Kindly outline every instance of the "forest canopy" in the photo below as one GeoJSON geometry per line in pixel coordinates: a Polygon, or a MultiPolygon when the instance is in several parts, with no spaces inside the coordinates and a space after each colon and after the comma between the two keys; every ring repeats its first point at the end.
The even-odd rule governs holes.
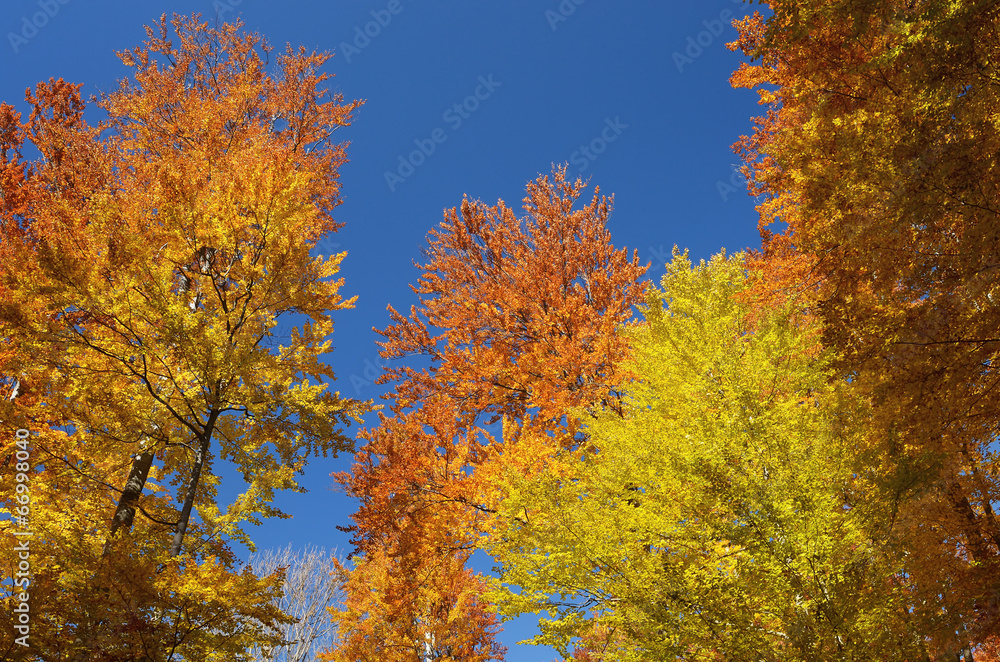
{"type": "MultiPolygon", "coordinates": [[[[999,7],[984,1],[767,0],[766,9],[734,20],[731,87],[755,90],[763,110],[733,147],[756,208],[761,245],[695,260],[685,249],[654,265],[611,240],[616,200],[565,162],[528,177],[520,207],[458,194],[426,236],[405,307],[388,304],[376,332],[385,405],[341,394],[331,362],[333,331],[356,302],[340,274],[347,253],[326,251],[338,229],[347,144],[338,139],[364,105],[330,89],[330,53],[272,45],[240,23],[178,15],[149,25],[143,45],[116,53],[127,74],[113,90],[85,100],[81,85],[54,77],[27,90],[24,108],[0,103],[0,497],[7,517],[0,520],[0,651],[4,659],[44,662],[202,661],[483,662],[507,659],[503,624],[526,616],[538,625],[531,643],[576,662],[866,660],[990,662],[1000,659],[1000,390],[1000,350],[999,7]],[[303,493],[302,475],[322,457],[351,456],[331,478],[354,505],[350,515],[321,506],[327,527],[351,535],[347,559],[321,550],[257,552],[259,525],[294,515],[278,505],[281,492],[303,493]],[[222,489],[222,475],[239,477],[240,490],[222,489]]],[[[391,2],[358,34],[354,58],[405,8],[391,2]]]]}

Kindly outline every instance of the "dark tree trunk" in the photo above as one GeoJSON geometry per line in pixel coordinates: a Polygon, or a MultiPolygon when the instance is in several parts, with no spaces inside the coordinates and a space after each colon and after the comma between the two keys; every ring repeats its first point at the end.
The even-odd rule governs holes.
{"type": "Polygon", "coordinates": [[[192,467],[184,503],[178,519],[170,552],[171,556],[179,556],[200,479],[200,475],[208,452],[218,412],[212,412],[202,434],[194,465],[192,467]]]}
{"type": "Polygon", "coordinates": [[[133,457],[130,472],[123,491],[117,505],[115,514],[111,524],[108,541],[104,548],[104,556],[108,553],[110,541],[119,528],[123,527],[127,530],[131,528],[134,520],[136,505],[143,491],[153,459],[153,452],[144,451],[133,457]]]}

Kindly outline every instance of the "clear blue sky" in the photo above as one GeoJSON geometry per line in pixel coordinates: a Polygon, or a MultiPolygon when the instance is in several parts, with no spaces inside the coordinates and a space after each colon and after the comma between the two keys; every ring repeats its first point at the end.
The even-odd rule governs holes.
{"type": "MultiPolygon", "coordinates": [[[[759,245],[754,205],[733,173],[732,143],[751,129],[750,117],[759,113],[755,93],[731,89],[727,80],[740,58],[724,46],[737,35],[729,19],[749,13],[753,6],[732,0],[493,0],[311,0],[137,0],[5,0],[0,8],[0,99],[24,108],[24,89],[52,76],[83,83],[86,95],[111,89],[125,71],[113,53],[142,42],[143,25],[172,12],[240,18],[274,44],[334,51],[332,86],[349,99],[366,99],[353,124],[339,137],[351,143],[341,175],[344,202],[335,216],[346,225],[320,253],[346,250],[344,295],[359,295],[358,307],[335,318],[334,351],[329,357],[343,395],[375,399],[383,390],[370,382],[379,360],[372,327],[387,326],[386,303],[405,310],[415,301],[408,285],[419,276],[414,266],[428,231],[442,220],[442,210],[459,204],[464,193],[492,204],[500,197],[519,208],[525,183],[560,162],[616,199],[610,227],[615,245],[637,249],[657,280],[675,243],[699,260],[725,248],[730,252],[759,245]],[[411,171],[399,164],[422,144],[427,151],[435,135],[434,151],[411,171]]],[[[251,532],[261,548],[311,543],[346,550],[348,537],[334,528],[347,523],[354,506],[344,495],[331,491],[330,472],[350,467],[350,457],[312,462],[303,481],[308,494],[281,496],[278,503],[294,518],[270,521],[251,532]]],[[[552,654],[512,645],[531,629],[521,621],[504,632],[510,660],[549,660],[552,654]]]]}

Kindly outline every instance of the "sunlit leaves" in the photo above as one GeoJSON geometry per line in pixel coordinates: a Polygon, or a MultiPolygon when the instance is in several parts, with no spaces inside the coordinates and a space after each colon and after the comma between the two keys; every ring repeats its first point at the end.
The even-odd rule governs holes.
{"type": "Polygon", "coordinates": [[[335,616],[344,638],[330,653],[331,660],[377,659],[412,660],[415,654],[438,659],[496,660],[503,652],[496,642],[497,620],[482,599],[483,583],[464,566],[489,521],[505,472],[530,461],[542,438],[550,449],[576,444],[577,419],[566,415],[570,407],[616,406],[620,364],[628,351],[619,329],[628,322],[644,288],[638,258],[612,246],[606,225],[612,202],[595,193],[588,204],[575,208],[585,184],[569,181],[564,168],[528,184],[521,219],[502,200],[495,206],[468,200],[445,214],[444,222],[431,233],[428,260],[414,289],[420,300],[407,317],[390,308],[393,324],[382,332],[385,358],[423,357],[430,367],[391,366],[382,381],[394,383],[392,414],[381,415],[378,427],[361,434],[367,443],[358,451],[353,472],[338,479],[361,502],[352,529],[362,557],[349,572],[345,608],[335,616]]]}
{"type": "Polygon", "coordinates": [[[333,329],[331,313],[353,306],[340,296],[336,275],[344,255],[311,257],[318,240],[340,227],[330,213],[339,202],[338,167],[346,160],[344,148],[331,140],[359,105],[327,92],[320,69],[330,56],[289,49],[278,55],[257,35],[244,33],[239,24],[211,27],[197,17],[176,17],[147,30],[147,44],[120,54],[131,76],[95,104],[107,114],[97,127],[88,125],[77,86],[51,80],[27,96],[32,114],[25,122],[7,105],[0,109],[0,232],[0,326],[4,340],[0,373],[23,381],[22,395],[0,405],[4,425],[31,429],[36,461],[44,465],[35,476],[36,520],[51,522],[33,563],[47,581],[31,600],[39,622],[38,656],[63,660],[59,641],[102,652],[110,659],[228,659],[254,642],[268,642],[282,616],[270,606],[275,581],[235,572],[228,540],[253,544],[243,526],[286,515],[272,505],[275,490],[300,490],[296,480],[311,457],[352,448],[342,429],[371,407],[331,392],[332,371],[322,360],[333,329]],[[228,504],[218,504],[220,460],[231,463],[246,478],[246,491],[228,504]],[[129,501],[121,490],[143,454],[154,455],[149,479],[140,479],[129,501]],[[132,526],[110,528],[113,515],[127,506],[137,510],[132,526]],[[41,159],[25,161],[23,144],[39,150],[41,159]],[[135,652],[136,641],[156,650],[146,658],[135,652]],[[47,568],[73,568],[72,572],[44,574],[47,568]],[[116,592],[116,602],[101,597],[102,592],[116,592]]]}
{"type": "Polygon", "coordinates": [[[625,386],[623,416],[609,408],[585,425],[590,448],[563,451],[549,469],[526,478],[511,472],[497,506],[504,526],[482,543],[501,561],[501,576],[491,593],[505,616],[542,612],[540,643],[556,646],[566,655],[575,644],[586,659],[623,660],[702,659],[848,659],[869,654],[886,660],[920,652],[919,639],[905,628],[903,606],[891,598],[891,560],[867,533],[868,517],[880,517],[878,506],[863,503],[864,486],[858,482],[852,452],[865,411],[828,380],[827,361],[815,349],[815,325],[788,305],[762,313],[740,298],[747,285],[742,257],[718,257],[694,267],[680,254],[669,264],[662,291],[651,292],[645,312],[648,324],[629,333],[635,356],[628,366],[637,378],[625,386]]]}
{"type": "Polygon", "coordinates": [[[879,476],[901,524],[891,531],[907,554],[908,570],[922,597],[916,610],[942,655],[996,632],[1000,534],[994,508],[999,493],[994,454],[1000,419],[996,371],[1000,317],[996,289],[1000,243],[997,110],[998,14],[988,2],[886,2],[829,0],[808,5],[780,0],[768,2],[774,16],[743,21],[737,46],[758,61],[733,74],[733,85],[759,88],[769,112],[737,146],[745,159],[752,192],[768,198],[759,207],[765,247],[753,267],[763,276],[761,291],[798,290],[807,293],[811,310],[825,320],[825,342],[840,353],[839,372],[872,398],[876,413],[866,441],[872,474],[879,476]]]}

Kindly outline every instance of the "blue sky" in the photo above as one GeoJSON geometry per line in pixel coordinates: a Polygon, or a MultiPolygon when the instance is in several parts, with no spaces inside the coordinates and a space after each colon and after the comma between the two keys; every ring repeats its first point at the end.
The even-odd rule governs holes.
{"type": "MultiPolygon", "coordinates": [[[[366,99],[353,125],[342,130],[350,161],[340,170],[344,201],[335,216],[347,225],[318,252],[346,251],[343,294],[360,296],[356,309],[337,315],[330,362],[337,374],[342,395],[376,399],[384,390],[371,383],[380,363],[372,327],[387,326],[386,304],[405,310],[415,301],[410,289],[427,232],[441,221],[443,209],[459,205],[464,193],[492,204],[500,198],[519,208],[526,183],[558,162],[616,199],[610,227],[615,245],[636,249],[657,280],[675,244],[700,260],[725,247],[730,252],[759,245],[754,204],[732,171],[737,161],[730,145],[751,129],[750,117],[759,113],[755,94],[727,84],[740,58],[724,46],[737,35],[729,20],[749,13],[754,6],[731,0],[616,2],[609,0],[380,0],[306,1],[220,0],[112,2],[108,0],[5,0],[0,9],[0,99],[24,109],[24,89],[52,76],[84,84],[85,95],[111,89],[126,72],[113,53],[142,42],[143,25],[171,12],[241,17],[249,29],[263,34],[270,42],[336,52],[326,69],[335,76],[330,85],[349,99],[366,99]]],[[[278,503],[294,518],[269,521],[251,532],[261,548],[311,543],[346,550],[348,537],[334,528],[347,523],[354,504],[331,488],[330,472],[349,468],[350,457],[313,461],[302,480],[309,493],[281,496],[278,503]]],[[[504,632],[510,660],[549,660],[552,654],[512,645],[531,629],[522,621],[504,632]]]]}

